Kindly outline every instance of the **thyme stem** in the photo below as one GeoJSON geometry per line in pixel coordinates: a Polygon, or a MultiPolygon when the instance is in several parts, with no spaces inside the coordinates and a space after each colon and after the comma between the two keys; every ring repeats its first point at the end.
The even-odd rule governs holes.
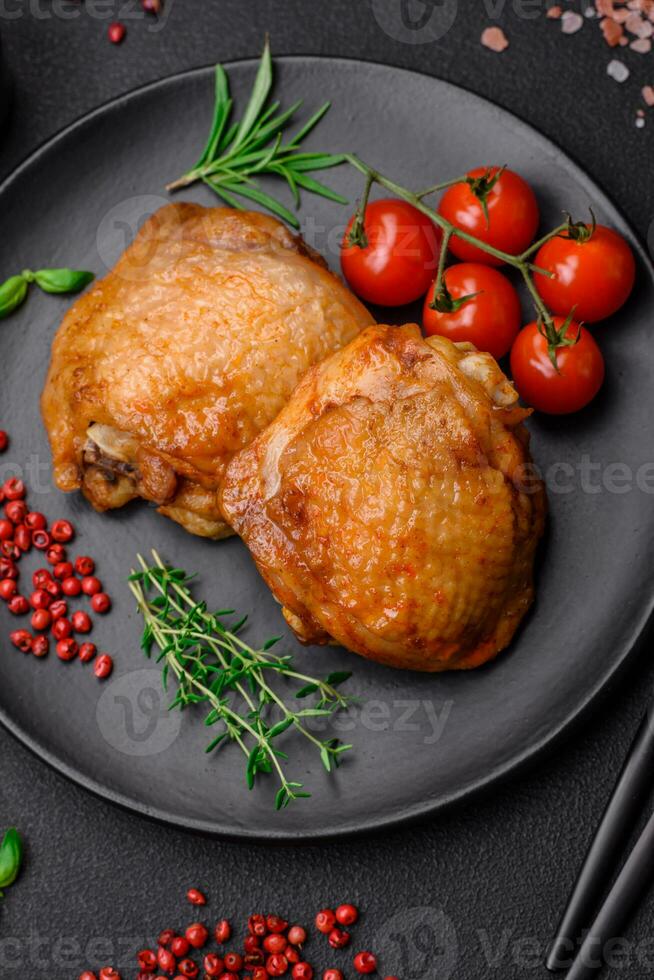
{"type": "Polygon", "coordinates": [[[153,565],[149,565],[138,555],[139,571],[132,571],[129,584],[145,624],[142,641],[144,651],[149,657],[155,644],[158,648],[164,683],[172,675],[178,688],[170,708],[183,708],[203,702],[210,709],[204,723],[209,726],[221,723],[224,731],[208,745],[207,751],[212,751],[226,738],[236,743],[247,758],[246,777],[248,786],[251,790],[259,773],[275,773],[279,786],[275,801],[278,810],[298,799],[309,796],[302,784],[287,777],[283,763],[288,758],[275,741],[292,726],[318,750],[323,766],[330,772],[351,745],[341,745],[336,738],[319,739],[305,724],[306,718],[332,715],[352,702],[337,690],[337,685],[349,678],[349,672],[334,672],[325,679],[312,678],[294,669],[290,656],[276,656],[268,651],[279,638],[272,638],[260,649],[254,649],[237,635],[245,619],[230,628],[221,619],[230,612],[210,613],[205,603],[195,601],[189,589],[190,577],[183,570],[167,567],[154,550],[153,565]],[[265,673],[306,684],[294,697],[301,698],[314,694],[318,699],[307,707],[293,709],[275,687],[265,673]],[[281,720],[270,719],[271,708],[281,712],[281,720]]]}
{"type": "MultiPolygon", "coordinates": [[[[555,332],[550,329],[553,324],[552,317],[536,289],[532,276],[533,271],[551,277],[550,271],[541,268],[529,261],[530,257],[549,240],[559,235],[569,227],[569,221],[557,227],[545,235],[520,255],[513,255],[484,242],[462,229],[455,226],[436,210],[425,204],[422,199],[429,193],[461,182],[461,178],[416,193],[390,179],[371,167],[354,154],[346,154],[347,162],[365,176],[365,201],[372,185],[376,183],[413,206],[441,228],[444,235],[434,293],[434,302],[442,290],[447,248],[452,237],[455,236],[506,264],[518,270],[535,305],[538,318],[547,326],[548,346],[551,360],[556,364],[555,332]]],[[[362,226],[366,216],[363,211],[356,216],[362,226]]],[[[350,244],[358,244],[353,241],[350,235],[350,244]]]]}

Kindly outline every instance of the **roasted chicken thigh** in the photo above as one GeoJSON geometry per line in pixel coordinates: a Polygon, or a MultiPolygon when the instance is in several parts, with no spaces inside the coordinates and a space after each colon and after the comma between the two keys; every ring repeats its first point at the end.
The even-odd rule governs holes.
{"type": "Polygon", "coordinates": [[[534,553],[543,529],[545,508],[544,488],[529,465],[528,436],[515,392],[491,356],[438,337],[423,340],[416,325],[400,327],[372,326],[307,374],[275,421],[230,463],[222,484],[221,506],[227,522],[242,536],[297,636],[306,643],[336,642],[366,657],[388,665],[426,671],[477,667],[507,646],[532,601],[534,553]]]}
{"type": "Polygon", "coordinates": [[[274,418],[308,368],[355,337],[373,319],[318,256],[275,219],[259,214],[183,203],[166,206],[148,220],[112,270],[73,305],[57,332],[42,400],[42,413],[52,448],[55,484],[65,492],[80,488],[97,510],[119,507],[138,495],[159,505],[159,510],[197,534],[219,538],[230,532],[216,507],[216,492],[228,461],[274,418]]]}

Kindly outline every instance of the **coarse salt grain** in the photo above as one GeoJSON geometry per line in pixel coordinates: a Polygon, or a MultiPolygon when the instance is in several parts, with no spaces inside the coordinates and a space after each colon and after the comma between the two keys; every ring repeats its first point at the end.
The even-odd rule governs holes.
{"type": "Polygon", "coordinates": [[[549,7],[547,11],[547,17],[551,19],[557,19],[561,18],[563,12],[561,7],[557,5],[549,7]]]}
{"type": "Polygon", "coordinates": [[[503,30],[498,27],[488,27],[482,32],[481,39],[482,45],[495,52],[499,53],[505,50],[509,46],[509,42],[503,30]]]}
{"type": "Polygon", "coordinates": [[[607,66],[607,74],[617,82],[622,83],[629,79],[630,71],[624,63],[614,58],[607,66]]]}
{"type": "Polygon", "coordinates": [[[623,27],[611,19],[607,17],[601,20],[600,26],[607,44],[611,47],[614,47],[618,45],[623,34],[623,27]]]}
{"type": "Polygon", "coordinates": [[[647,38],[640,38],[630,44],[630,49],[636,52],[641,54],[645,54],[649,53],[652,49],[652,41],[647,38]]]}
{"type": "Polygon", "coordinates": [[[650,85],[647,85],[642,88],[641,93],[644,100],[647,105],[651,107],[654,106],[654,87],[650,85]]]}
{"type": "Polygon", "coordinates": [[[570,10],[566,10],[561,17],[561,29],[564,34],[574,34],[582,28],[584,21],[582,16],[578,13],[570,10]]]}
{"type": "Polygon", "coordinates": [[[638,37],[649,37],[652,32],[652,23],[648,20],[643,20],[639,12],[631,12],[625,22],[625,29],[638,37]]]}
{"type": "Polygon", "coordinates": [[[613,0],[596,0],[596,7],[598,14],[609,17],[613,17],[614,13],[613,0]]]}
{"type": "Polygon", "coordinates": [[[644,128],[646,123],[645,119],[641,117],[637,117],[635,121],[635,124],[637,128],[644,128]]]}

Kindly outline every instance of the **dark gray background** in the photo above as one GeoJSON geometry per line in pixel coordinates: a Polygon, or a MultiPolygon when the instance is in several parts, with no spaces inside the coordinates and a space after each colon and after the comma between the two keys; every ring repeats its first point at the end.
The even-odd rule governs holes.
{"type": "MultiPolygon", "coordinates": [[[[125,954],[168,923],[177,927],[190,917],[180,897],[189,884],[203,885],[212,896],[211,915],[229,914],[237,921],[252,911],[273,909],[304,919],[321,905],[350,898],[367,910],[358,934],[362,946],[372,942],[378,930],[405,934],[412,954],[401,980],[542,977],[546,973],[529,954],[546,942],[647,699],[653,674],[646,644],[640,659],[553,759],[542,761],[532,772],[423,826],[387,836],[330,845],[279,849],[225,844],[162,828],[105,805],[53,773],[0,731],[0,826],[18,825],[28,844],[25,873],[0,911],[0,976],[73,980],[95,955],[86,947],[91,938],[105,944],[100,959],[127,964],[125,954]],[[427,938],[432,920],[445,954],[434,953],[427,968],[413,938],[416,923],[427,938]]],[[[0,153],[0,176],[66,123],[117,94],[183,68],[258,54],[265,29],[271,33],[274,52],[356,56],[431,72],[484,94],[524,118],[562,145],[611,194],[643,237],[652,211],[650,184],[654,120],[641,132],[633,124],[641,85],[651,82],[652,57],[626,55],[633,77],[622,87],[605,76],[610,54],[593,22],[572,38],[564,38],[536,2],[526,9],[535,17],[524,18],[508,3],[498,19],[509,35],[512,47],[499,57],[479,46],[479,35],[502,4],[460,0],[455,23],[443,38],[411,46],[384,33],[366,0],[173,0],[159,32],[140,17],[126,17],[129,37],[118,50],[105,41],[106,20],[96,16],[120,5],[109,2],[71,16],[48,0],[0,3],[0,31],[16,87],[14,110],[0,153]]],[[[630,979],[651,976],[654,966],[650,900],[628,932],[626,953],[609,974],[630,979]]]]}

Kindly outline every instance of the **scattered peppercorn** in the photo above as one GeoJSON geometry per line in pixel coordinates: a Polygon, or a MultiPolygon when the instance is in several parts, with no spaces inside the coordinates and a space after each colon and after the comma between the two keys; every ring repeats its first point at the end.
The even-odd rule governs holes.
{"type": "Polygon", "coordinates": [[[57,641],[56,650],[57,656],[63,661],[67,662],[73,660],[77,655],[79,647],[76,641],[69,637],[57,641]]]}
{"type": "Polygon", "coordinates": [[[97,659],[94,666],[94,670],[95,676],[99,679],[105,679],[109,677],[113,670],[113,661],[110,655],[106,654],[101,654],[97,659]]]}
{"type": "Polygon", "coordinates": [[[28,600],[23,595],[15,595],[8,603],[8,610],[14,615],[24,615],[29,611],[30,607],[28,600]]]}
{"type": "MultiPolygon", "coordinates": [[[[97,651],[96,645],[90,642],[85,642],[80,645],[79,650],[79,658],[82,663],[86,663],[89,662],[95,658],[97,651]]],[[[161,944],[161,937],[159,941],[161,944]]]]}
{"type": "Polygon", "coordinates": [[[110,42],[117,45],[123,42],[127,32],[125,25],[119,22],[114,22],[109,25],[108,32],[108,37],[110,42]]]}
{"type": "Polygon", "coordinates": [[[85,634],[91,631],[92,627],[92,621],[88,613],[82,610],[78,610],[73,613],[71,621],[74,632],[85,634]]]}
{"type": "Polygon", "coordinates": [[[307,936],[306,930],[302,926],[294,925],[289,929],[287,938],[290,943],[295,946],[301,946],[306,942],[307,936]]]}
{"type": "Polygon", "coordinates": [[[61,588],[64,594],[70,597],[76,597],[80,595],[82,591],[82,585],[79,579],[71,576],[64,579],[61,584],[61,588]]]}
{"type": "Polygon", "coordinates": [[[359,917],[359,911],[355,905],[339,905],[336,911],[336,921],[343,926],[353,926],[359,917]]]}
{"type": "Polygon", "coordinates": [[[338,928],[334,928],[329,934],[328,939],[330,946],[335,949],[341,949],[348,945],[350,941],[350,934],[347,932],[338,928]]]}
{"type": "Polygon", "coordinates": [[[47,636],[43,635],[39,635],[32,640],[31,647],[31,652],[37,657],[41,657],[46,656],[49,651],[49,640],[47,636]]]}
{"type": "Polygon", "coordinates": [[[10,637],[11,643],[23,652],[30,652],[32,645],[32,636],[26,629],[20,629],[11,632],[10,637]]]}
{"type": "Polygon", "coordinates": [[[79,556],[75,559],[74,570],[78,575],[84,577],[92,576],[95,569],[95,564],[92,558],[85,556],[79,556]]]}
{"type": "MultiPolygon", "coordinates": [[[[94,575],[95,563],[91,557],[82,555],[69,562],[64,545],[73,540],[75,533],[74,525],[67,519],[54,520],[49,530],[46,516],[38,511],[30,511],[26,499],[27,491],[24,481],[17,477],[11,477],[0,484],[0,504],[5,500],[4,513],[0,520],[0,600],[5,601],[10,613],[17,616],[31,614],[30,622],[37,635],[50,628],[57,643],[57,654],[61,660],[72,660],[79,652],[71,633],[88,633],[92,627],[92,619],[85,610],[75,611],[69,621],[67,603],[59,597],[75,598],[83,593],[91,598],[91,604],[96,612],[105,613],[111,608],[111,599],[102,589],[102,582],[94,575]],[[28,597],[18,592],[19,571],[17,562],[33,547],[44,552],[51,569],[39,568],[32,575],[33,592],[28,597]]],[[[33,636],[26,630],[15,630],[10,635],[13,644],[26,652],[32,651],[37,657],[44,657],[49,651],[49,639],[42,635],[33,636]]],[[[94,671],[98,678],[103,679],[111,674],[114,662],[107,653],[97,658],[94,671]]],[[[79,659],[86,663],[96,657],[96,646],[83,643],[79,659]]],[[[0,429],[0,451],[8,445],[8,434],[0,429]]]]}
{"type": "Polygon", "coordinates": [[[16,477],[12,477],[5,481],[2,487],[2,490],[5,498],[9,501],[18,500],[24,498],[26,493],[26,488],[24,482],[20,479],[16,477]]]}
{"type": "Polygon", "coordinates": [[[216,924],[214,931],[214,935],[217,943],[223,944],[231,938],[232,932],[230,924],[225,918],[216,924]]]}
{"type": "MultiPolygon", "coordinates": [[[[302,945],[308,938],[307,930],[298,924],[290,926],[288,921],[279,917],[254,914],[249,917],[244,944],[245,955],[232,951],[222,954],[209,951],[194,959],[194,951],[203,948],[209,940],[209,931],[203,923],[191,923],[180,936],[168,928],[159,933],[157,949],[142,949],[136,956],[139,973],[135,980],[165,980],[164,973],[176,980],[197,980],[201,975],[204,980],[268,980],[290,974],[289,980],[314,980],[314,966],[306,959],[301,958],[296,946],[302,945]]],[[[324,909],[315,917],[322,930],[330,923],[329,941],[335,933],[351,938],[333,923],[354,925],[359,917],[358,909],[351,905],[343,905],[334,910],[324,909]]],[[[353,965],[357,974],[368,975],[377,972],[377,958],[371,951],[361,951],[354,956],[353,965]]],[[[231,937],[232,929],[228,919],[221,919],[214,928],[214,939],[221,944],[231,937]]],[[[190,904],[207,904],[206,895],[192,887],[185,895],[190,904]]],[[[344,980],[343,971],[333,967],[322,972],[322,980],[344,980]]],[[[106,967],[100,973],[101,980],[121,980],[113,968],[106,967]]],[[[78,980],[98,980],[91,971],[85,971],[78,980]]],[[[16,631],[17,645],[25,646],[25,639],[16,631]]],[[[386,976],[383,980],[400,980],[395,976],[386,976]]]]}
{"type": "Polygon", "coordinates": [[[17,585],[15,580],[11,578],[8,578],[0,580],[0,598],[6,601],[10,600],[17,592],[17,585]]]}
{"type": "Polygon", "coordinates": [[[43,631],[48,629],[52,622],[52,617],[50,611],[45,608],[37,608],[33,613],[31,617],[31,627],[37,631],[43,631]]]}
{"type": "Polygon", "coordinates": [[[331,909],[324,909],[318,913],[315,919],[315,924],[318,931],[324,934],[329,934],[335,926],[336,919],[335,914],[331,909]]]}
{"type": "Polygon", "coordinates": [[[263,946],[266,951],[270,953],[283,953],[287,945],[287,940],[284,935],[277,933],[271,933],[263,939],[263,946]]]}
{"type": "Polygon", "coordinates": [[[366,951],[361,951],[354,958],[353,964],[356,971],[362,974],[370,974],[376,971],[377,965],[377,959],[373,953],[366,951]]]}

